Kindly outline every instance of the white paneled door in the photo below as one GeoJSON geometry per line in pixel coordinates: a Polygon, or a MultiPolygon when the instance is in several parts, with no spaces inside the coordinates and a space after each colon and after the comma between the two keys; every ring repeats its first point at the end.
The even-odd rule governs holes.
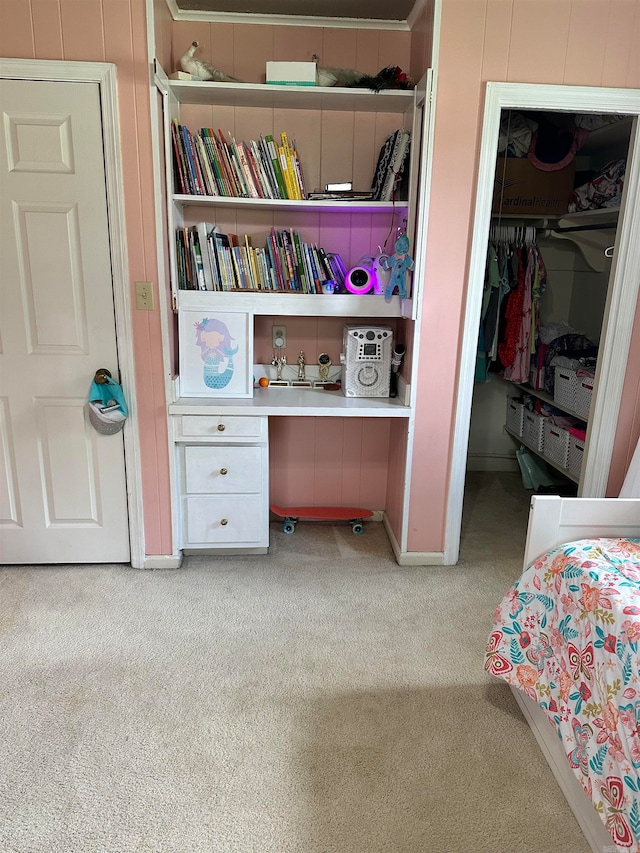
{"type": "Polygon", "coordinates": [[[0,560],[3,564],[125,562],[130,560],[123,435],[99,435],[91,426],[84,411],[90,384],[97,368],[108,368],[116,379],[118,371],[99,90],[97,83],[2,80],[0,84],[0,369],[0,560]]]}

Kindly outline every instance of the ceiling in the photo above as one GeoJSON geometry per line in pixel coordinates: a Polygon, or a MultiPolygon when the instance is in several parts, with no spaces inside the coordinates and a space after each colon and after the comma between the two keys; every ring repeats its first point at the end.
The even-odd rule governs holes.
{"type": "Polygon", "coordinates": [[[240,14],[305,16],[372,19],[379,20],[405,21],[415,3],[415,0],[357,0],[176,0],[177,7],[182,11],[194,11],[216,13],[222,12],[240,14]]]}

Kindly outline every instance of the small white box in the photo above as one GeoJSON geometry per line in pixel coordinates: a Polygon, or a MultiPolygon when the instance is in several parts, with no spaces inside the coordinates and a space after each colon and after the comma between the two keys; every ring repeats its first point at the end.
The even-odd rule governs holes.
{"type": "Polygon", "coordinates": [[[570,434],[569,444],[568,469],[576,478],[580,479],[584,452],[585,442],[570,434]]]}
{"type": "Polygon", "coordinates": [[[544,427],[544,435],[543,448],[544,456],[562,468],[567,468],[569,464],[569,441],[570,435],[569,431],[558,426],[549,419],[546,419],[544,427]]]}
{"type": "Polygon", "coordinates": [[[316,62],[280,61],[266,61],[266,84],[281,85],[316,86],[316,62]]]}
{"type": "Polygon", "coordinates": [[[186,81],[196,80],[197,81],[201,80],[201,78],[188,72],[180,71],[175,71],[169,75],[169,79],[173,80],[186,81]]]}
{"type": "Polygon", "coordinates": [[[524,410],[522,437],[537,451],[543,451],[544,445],[544,425],[548,418],[532,411],[524,410]]]}
{"type": "Polygon", "coordinates": [[[506,425],[512,432],[521,437],[523,435],[524,413],[524,405],[515,398],[507,397],[507,404],[506,425]]]}
{"type": "Polygon", "coordinates": [[[554,402],[575,412],[577,383],[577,375],[576,371],[568,368],[555,367],[554,394],[553,392],[554,402]]]}
{"type": "Polygon", "coordinates": [[[576,399],[575,410],[578,415],[586,420],[589,416],[589,412],[593,393],[594,380],[594,376],[585,375],[577,377],[576,399]]]}

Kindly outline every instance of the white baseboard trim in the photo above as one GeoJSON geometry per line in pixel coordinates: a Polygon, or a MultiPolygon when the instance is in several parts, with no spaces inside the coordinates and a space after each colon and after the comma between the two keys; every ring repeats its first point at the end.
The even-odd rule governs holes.
{"type": "Polygon", "coordinates": [[[263,556],[269,553],[268,546],[260,546],[253,548],[246,547],[226,548],[186,548],[182,551],[185,556],[211,556],[215,557],[228,556],[263,556]]]}
{"type": "Polygon", "coordinates": [[[473,471],[502,472],[514,472],[519,470],[519,466],[514,455],[479,454],[469,453],[467,457],[466,471],[473,471]]]}
{"type": "Polygon", "coordinates": [[[395,556],[397,563],[402,566],[417,566],[444,565],[444,552],[438,552],[402,551],[393,532],[390,527],[386,514],[383,514],[383,523],[395,556]]]}
{"type": "Polygon", "coordinates": [[[404,566],[440,566],[444,565],[444,552],[430,552],[412,551],[410,552],[404,552],[400,554],[396,554],[396,559],[399,565],[404,566]]]}
{"type": "Polygon", "coordinates": [[[181,567],[182,563],[182,552],[175,555],[146,555],[144,559],[144,565],[140,568],[147,569],[177,569],[181,567]]]}

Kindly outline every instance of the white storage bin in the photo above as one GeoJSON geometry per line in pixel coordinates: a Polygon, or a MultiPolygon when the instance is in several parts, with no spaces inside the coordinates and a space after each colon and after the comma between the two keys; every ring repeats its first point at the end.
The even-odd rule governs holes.
{"type": "Polygon", "coordinates": [[[578,376],[577,381],[575,409],[577,414],[587,420],[589,416],[589,412],[593,393],[594,380],[594,376],[578,376]]]}
{"type": "Polygon", "coordinates": [[[512,432],[519,436],[523,436],[524,410],[524,404],[520,402],[515,398],[508,397],[507,402],[506,425],[509,429],[512,432]]]}
{"type": "Polygon", "coordinates": [[[523,421],[523,432],[522,436],[525,441],[538,451],[542,451],[544,446],[544,423],[548,418],[525,409],[523,421]]]}
{"type": "Polygon", "coordinates": [[[557,465],[563,468],[568,468],[569,441],[570,435],[569,431],[558,426],[549,419],[547,419],[544,426],[544,456],[557,465]]]}
{"type": "Polygon", "coordinates": [[[572,474],[579,479],[581,475],[582,464],[584,453],[585,442],[570,434],[569,443],[568,466],[571,475],[572,474]]]}
{"type": "Polygon", "coordinates": [[[560,367],[555,367],[554,394],[554,400],[553,401],[575,412],[576,404],[577,378],[576,370],[560,367]]]}

